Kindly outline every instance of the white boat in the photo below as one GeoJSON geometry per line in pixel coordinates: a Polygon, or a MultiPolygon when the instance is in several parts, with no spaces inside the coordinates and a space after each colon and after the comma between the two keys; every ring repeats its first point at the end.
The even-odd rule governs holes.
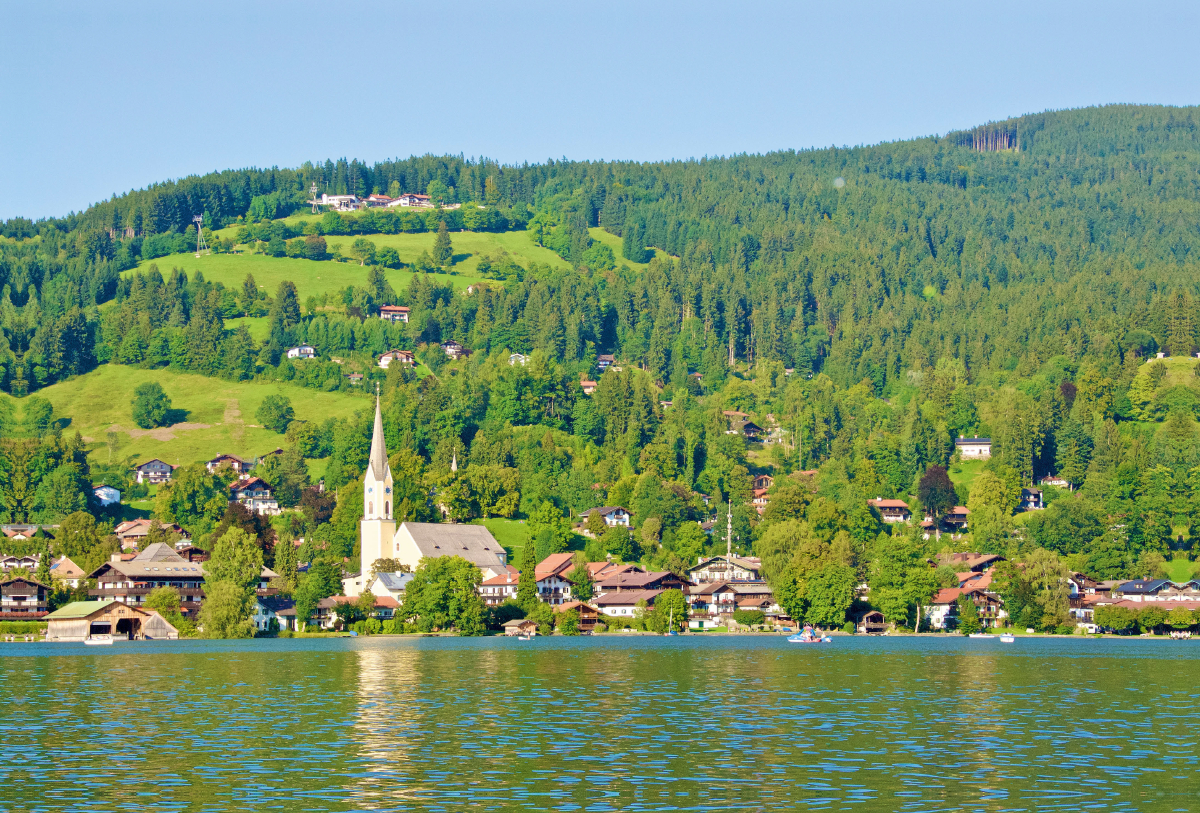
{"type": "Polygon", "coordinates": [[[1009,634],[1005,634],[1000,636],[1001,643],[1015,643],[1015,636],[1009,634]]]}
{"type": "Polygon", "coordinates": [[[992,639],[996,637],[994,634],[982,633],[972,633],[967,637],[975,639],[992,639]]]}
{"type": "Polygon", "coordinates": [[[532,640],[532,635],[520,635],[516,637],[520,641],[528,641],[532,640]]]}
{"type": "Polygon", "coordinates": [[[100,635],[94,635],[90,636],[84,640],[84,644],[92,646],[107,645],[112,645],[114,641],[111,635],[104,634],[100,635]]]}

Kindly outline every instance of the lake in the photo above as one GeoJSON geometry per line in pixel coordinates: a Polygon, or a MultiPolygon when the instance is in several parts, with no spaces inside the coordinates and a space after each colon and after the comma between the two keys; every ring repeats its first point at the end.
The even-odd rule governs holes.
{"type": "Polygon", "coordinates": [[[150,642],[89,649],[79,644],[0,644],[0,811],[470,811],[511,810],[598,811],[857,811],[1194,810],[1200,808],[1199,642],[1019,638],[1013,645],[954,637],[839,638],[827,646],[788,645],[782,637],[697,636],[549,638],[526,643],[509,639],[389,638],[150,642]]]}

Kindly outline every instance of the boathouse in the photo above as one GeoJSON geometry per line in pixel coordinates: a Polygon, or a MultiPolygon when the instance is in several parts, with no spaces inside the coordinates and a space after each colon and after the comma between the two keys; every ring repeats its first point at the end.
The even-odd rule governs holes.
{"type": "Polygon", "coordinates": [[[94,635],[110,635],[117,639],[137,640],[152,639],[178,639],[178,630],[157,612],[128,605],[118,601],[84,601],[72,603],[44,617],[48,624],[46,641],[83,641],[94,635]]]}

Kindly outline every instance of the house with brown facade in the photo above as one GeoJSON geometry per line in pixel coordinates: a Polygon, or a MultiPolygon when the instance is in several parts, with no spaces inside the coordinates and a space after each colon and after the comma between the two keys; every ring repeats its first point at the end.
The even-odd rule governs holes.
{"type": "Polygon", "coordinates": [[[18,577],[0,582],[0,621],[40,620],[49,612],[48,599],[51,587],[31,578],[18,577]]]}

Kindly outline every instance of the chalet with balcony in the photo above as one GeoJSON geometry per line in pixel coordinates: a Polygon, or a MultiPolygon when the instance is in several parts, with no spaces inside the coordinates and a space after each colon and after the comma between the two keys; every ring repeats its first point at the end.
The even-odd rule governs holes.
{"type": "Polygon", "coordinates": [[[186,616],[195,616],[204,597],[203,587],[205,575],[202,564],[189,562],[164,543],[154,543],[127,561],[119,553],[88,575],[97,580],[97,587],[89,591],[89,597],[99,600],[114,600],[133,605],[140,605],[154,588],[167,586],[175,588],[181,596],[181,612],[186,616]]]}
{"type": "Polygon", "coordinates": [[[603,519],[607,526],[618,526],[629,527],[630,521],[630,514],[628,510],[619,506],[602,506],[604,507],[590,508],[585,510],[580,513],[580,518],[585,524],[593,513],[599,514],[603,519]]]}
{"type": "Polygon", "coordinates": [[[556,613],[564,613],[575,609],[579,614],[579,631],[583,634],[592,634],[597,623],[600,623],[600,610],[596,607],[582,601],[573,600],[562,603],[554,608],[556,613]]]}
{"type": "Polygon", "coordinates": [[[711,557],[700,557],[698,564],[688,569],[687,573],[688,579],[697,584],[708,584],[722,582],[756,582],[762,580],[762,563],[758,557],[746,557],[718,555],[711,557]]]}
{"type": "Polygon", "coordinates": [[[294,360],[299,360],[312,359],[316,358],[317,354],[315,347],[306,344],[290,348],[286,352],[286,358],[294,360]]]}
{"type": "Polygon", "coordinates": [[[234,455],[222,454],[206,462],[206,470],[210,473],[214,473],[221,467],[226,465],[236,473],[240,475],[246,473],[253,467],[253,463],[242,459],[234,455]]]}
{"type": "Polygon", "coordinates": [[[170,481],[175,466],[158,459],[152,459],[135,467],[134,470],[137,483],[154,484],[160,484],[170,481]]]}
{"type": "Polygon", "coordinates": [[[48,598],[51,587],[31,578],[17,577],[0,583],[0,621],[12,621],[39,620],[49,613],[48,598]]]}
{"type": "MultiPolygon", "coordinates": [[[[122,522],[115,527],[114,533],[121,542],[122,549],[126,550],[142,547],[145,540],[155,523],[154,519],[140,518],[122,522]]],[[[167,532],[182,537],[184,533],[183,529],[176,524],[160,526],[167,532]]]]}
{"type": "Polygon", "coordinates": [[[394,361],[403,366],[412,367],[415,363],[415,357],[413,352],[409,350],[391,350],[381,355],[378,362],[378,366],[387,370],[394,361]]]}
{"type": "Polygon", "coordinates": [[[258,477],[249,477],[237,481],[230,486],[231,496],[231,502],[239,503],[252,513],[263,515],[276,515],[282,512],[274,496],[272,489],[265,481],[258,477]]]}
{"type": "Polygon", "coordinates": [[[441,344],[441,348],[450,360],[459,360],[471,354],[469,350],[454,340],[450,340],[441,344]]]}
{"type": "Polygon", "coordinates": [[[896,523],[907,522],[911,520],[911,512],[908,506],[904,501],[896,499],[885,499],[878,497],[867,501],[869,506],[879,514],[881,520],[886,523],[896,523]]]}
{"type": "Polygon", "coordinates": [[[672,589],[686,590],[693,583],[669,571],[659,572],[631,572],[618,574],[596,584],[596,592],[601,593],[635,592],[653,590],[662,591],[672,589]]]}
{"type": "Polygon", "coordinates": [[[379,316],[381,320],[392,322],[399,322],[408,323],[410,314],[410,308],[405,306],[384,305],[379,307],[379,316]]]}
{"type": "Polygon", "coordinates": [[[639,603],[644,601],[647,607],[652,607],[657,597],[666,591],[660,589],[649,589],[645,590],[629,590],[608,593],[595,597],[591,603],[600,612],[608,616],[630,618],[634,617],[639,603]]]}
{"type": "Polygon", "coordinates": [[[1044,509],[1043,494],[1042,490],[1031,488],[1022,488],[1021,493],[1020,503],[1018,507],[1018,511],[1027,511],[1040,510],[1044,509]]]}

